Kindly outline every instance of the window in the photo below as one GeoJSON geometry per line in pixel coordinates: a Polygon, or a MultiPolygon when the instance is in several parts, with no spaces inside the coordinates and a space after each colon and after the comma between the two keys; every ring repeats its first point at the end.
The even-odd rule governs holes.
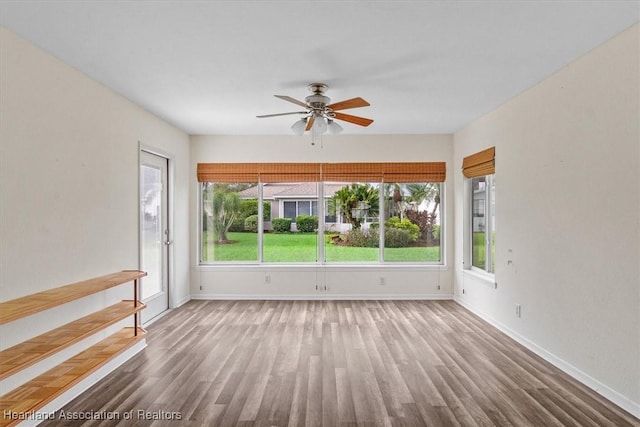
{"type": "MultiPolygon", "coordinates": [[[[329,202],[329,201],[325,196],[324,205],[323,203],[324,211],[324,218],[325,226],[326,228],[328,223],[330,225],[336,223],[337,219],[337,217],[334,212],[334,214],[330,214],[329,207],[330,207],[329,202]]],[[[325,195],[326,193],[326,188],[325,190],[325,195]]]]}
{"type": "Polygon", "coordinates": [[[257,222],[258,207],[257,203],[258,187],[257,183],[219,183],[203,182],[201,186],[201,262],[231,261],[258,261],[258,245],[257,222]],[[255,228],[251,228],[251,215],[255,218],[255,228]]]}
{"type": "Polygon", "coordinates": [[[398,262],[439,262],[441,258],[440,231],[441,183],[391,183],[385,185],[384,240],[384,260],[398,262]]]}
{"type": "Polygon", "coordinates": [[[317,215],[317,197],[318,187],[316,182],[280,182],[275,186],[271,186],[274,190],[271,195],[274,199],[274,203],[282,204],[282,214],[272,218],[271,228],[263,231],[263,256],[262,261],[268,263],[315,263],[318,259],[318,245],[317,226],[309,228],[307,224],[297,224],[298,216],[317,215]],[[300,200],[303,196],[307,200],[300,200]]]}
{"type": "Polygon", "coordinates": [[[363,182],[345,183],[329,182],[324,184],[324,194],[327,198],[327,215],[335,220],[330,223],[325,223],[325,262],[375,262],[380,261],[378,221],[380,202],[380,184],[373,182],[363,182]]]}
{"type": "Polygon", "coordinates": [[[471,204],[472,208],[471,223],[471,263],[473,267],[481,269],[487,272],[493,273],[495,264],[495,180],[494,175],[488,175],[471,179],[470,183],[471,187],[471,204]]]}
{"type": "Polygon", "coordinates": [[[296,220],[295,219],[297,215],[297,202],[293,201],[285,201],[284,203],[283,201],[284,213],[283,218],[288,218],[292,220],[292,222],[296,220]]]}
{"type": "Polygon", "coordinates": [[[317,200],[303,200],[299,201],[283,201],[284,217],[291,219],[295,223],[297,216],[304,215],[317,215],[317,200]]]}
{"type": "Polygon", "coordinates": [[[375,263],[393,262],[441,263],[440,222],[442,206],[440,196],[445,175],[445,163],[352,163],[198,164],[198,178],[200,182],[201,220],[200,236],[201,262],[205,264],[226,262],[267,263],[375,263]]]}
{"type": "Polygon", "coordinates": [[[465,202],[465,210],[470,218],[469,231],[465,237],[465,244],[468,249],[467,253],[470,259],[470,269],[480,269],[492,274],[495,269],[495,233],[496,229],[495,216],[495,147],[492,147],[463,158],[462,170],[463,174],[468,180],[470,199],[465,202]]]}

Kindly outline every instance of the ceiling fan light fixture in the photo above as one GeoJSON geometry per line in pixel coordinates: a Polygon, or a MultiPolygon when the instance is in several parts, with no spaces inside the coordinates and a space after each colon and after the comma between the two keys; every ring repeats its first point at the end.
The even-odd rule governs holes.
{"type": "Polygon", "coordinates": [[[328,124],[327,126],[330,133],[334,135],[341,133],[343,130],[343,129],[339,124],[332,120],[328,120],[328,124]]]}
{"type": "Polygon", "coordinates": [[[315,134],[322,134],[326,132],[327,130],[327,124],[326,120],[322,117],[316,117],[316,118],[313,125],[313,129],[312,129],[315,134]]]}
{"type": "Polygon", "coordinates": [[[295,122],[291,127],[292,131],[297,135],[303,135],[305,131],[307,123],[307,119],[303,118],[295,122]]]}

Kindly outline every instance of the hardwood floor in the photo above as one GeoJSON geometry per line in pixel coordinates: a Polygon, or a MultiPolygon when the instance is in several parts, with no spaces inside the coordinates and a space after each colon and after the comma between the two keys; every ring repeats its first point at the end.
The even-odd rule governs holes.
{"type": "Polygon", "coordinates": [[[114,426],[114,421],[105,418],[120,417],[120,425],[187,426],[237,425],[242,426],[451,426],[638,426],[638,420],[544,361],[452,301],[192,301],[148,327],[148,348],[64,408],[66,416],[83,413],[103,420],[60,422],[60,414],[43,426],[114,426]]]}

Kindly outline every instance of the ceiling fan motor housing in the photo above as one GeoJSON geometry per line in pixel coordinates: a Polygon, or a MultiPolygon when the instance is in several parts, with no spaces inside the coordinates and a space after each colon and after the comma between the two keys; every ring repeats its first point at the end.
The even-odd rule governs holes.
{"type": "Polygon", "coordinates": [[[305,98],[306,103],[315,111],[316,115],[323,113],[326,105],[327,105],[331,102],[329,97],[324,96],[324,92],[328,89],[327,85],[323,83],[310,83],[307,87],[313,94],[305,98]]]}
{"type": "Polygon", "coordinates": [[[305,98],[306,103],[314,109],[324,109],[324,107],[330,103],[330,98],[326,96],[322,95],[314,95],[316,94],[308,96],[305,98]]]}

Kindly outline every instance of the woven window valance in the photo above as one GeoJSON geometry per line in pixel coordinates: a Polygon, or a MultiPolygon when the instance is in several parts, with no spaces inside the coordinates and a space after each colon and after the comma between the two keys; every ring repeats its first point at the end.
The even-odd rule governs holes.
{"type": "Polygon", "coordinates": [[[444,182],[446,177],[446,162],[391,162],[389,163],[198,163],[197,168],[197,178],[199,182],[262,182],[266,183],[283,182],[313,182],[322,181],[375,182],[444,182]]]}
{"type": "Polygon", "coordinates": [[[326,163],[322,165],[322,181],[374,182],[444,182],[446,177],[446,162],[386,162],[384,163],[326,163]]]}
{"type": "Polygon", "coordinates": [[[464,177],[471,178],[494,174],[495,172],[495,147],[490,148],[466,157],[463,160],[462,170],[464,177]]]}
{"type": "Polygon", "coordinates": [[[197,177],[199,182],[301,182],[314,182],[319,181],[320,175],[320,164],[306,163],[198,163],[197,168],[197,177]]]}

